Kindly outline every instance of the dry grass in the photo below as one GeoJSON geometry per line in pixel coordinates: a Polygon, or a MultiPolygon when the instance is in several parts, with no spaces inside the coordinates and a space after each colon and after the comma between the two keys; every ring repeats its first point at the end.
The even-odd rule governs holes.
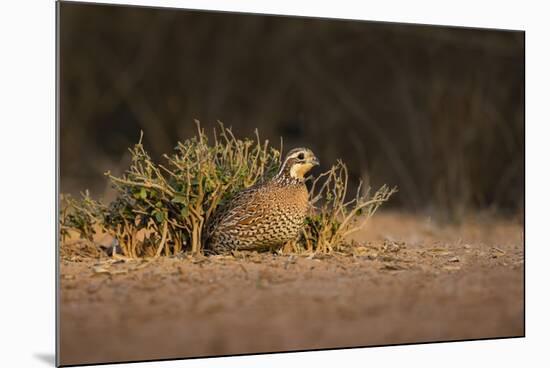
{"type": "MultiPolygon", "coordinates": [[[[218,207],[239,191],[274,176],[279,165],[282,149],[272,148],[267,140],[262,141],[257,132],[254,139],[240,139],[221,123],[213,132],[211,140],[197,121],[197,136],[177,144],[174,154],[164,155],[165,163],[156,164],[143,147],[142,139],[130,149],[132,164],[121,177],[106,173],[117,194],[113,202],[105,204],[91,198],[88,192],[84,192],[80,201],[67,197],[63,198],[61,217],[62,247],[67,245],[70,229],[88,241],[92,241],[98,228],[100,233],[107,233],[117,240],[124,255],[131,258],[164,255],[172,255],[188,252],[198,254],[202,252],[204,228],[218,207]]],[[[315,178],[308,178],[311,182],[310,196],[313,207],[307,218],[302,236],[292,251],[311,251],[328,253],[337,248],[345,245],[345,239],[363,226],[365,222],[396,190],[383,186],[372,195],[369,187],[365,191],[360,184],[355,190],[351,199],[348,188],[348,173],[344,162],[338,161],[331,169],[315,178]]]]}

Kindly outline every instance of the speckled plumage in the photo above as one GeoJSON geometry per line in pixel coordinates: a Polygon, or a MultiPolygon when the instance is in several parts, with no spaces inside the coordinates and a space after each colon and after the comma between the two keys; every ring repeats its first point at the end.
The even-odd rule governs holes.
{"type": "Polygon", "coordinates": [[[299,148],[289,151],[277,175],[273,178],[263,183],[257,184],[238,193],[226,206],[219,209],[207,228],[205,248],[209,251],[219,253],[234,250],[262,250],[271,249],[298,238],[309,207],[308,193],[303,176],[313,166],[319,163],[310,150],[299,148]]]}

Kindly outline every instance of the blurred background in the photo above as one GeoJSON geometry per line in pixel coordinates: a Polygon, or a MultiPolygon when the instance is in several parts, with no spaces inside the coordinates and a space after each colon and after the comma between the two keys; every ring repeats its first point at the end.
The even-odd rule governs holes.
{"type": "Polygon", "coordinates": [[[122,172],[129,164],[128,147],[137,141],[143,129],[145,148],[157,159],[195,132],[194,118],[210,130],[219,119],[241,136],[252,136],[255,128],[278,148],[281,135],[286,149],[301,145],[314,149],[326,170],[339,157],[347,163],[354,183],[361,179],[376,187],[385,183],[400,189],[387,206],[410,211],[425,212],[444,220],[458,220],[470,213],[491,213],[522,216],[524,193],[524,32],[519,32],[303,18],[67,3],[60,4],[60,192],[76,194],[88,188],[94,196],[110,196],[104,171],[122,172]]]}

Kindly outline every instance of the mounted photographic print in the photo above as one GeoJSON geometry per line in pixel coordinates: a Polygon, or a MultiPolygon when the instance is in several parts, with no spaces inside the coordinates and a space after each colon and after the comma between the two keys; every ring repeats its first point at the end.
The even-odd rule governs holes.
{"type": "Polygon", "coordinates": [[[57,365],[76,365],[315,350],[524,336],[524,183],[525,179],[524,62],[525,32],[517,31],[145,7],[104,5],[63,1],[57,3],[58,131],[57,365]]]}

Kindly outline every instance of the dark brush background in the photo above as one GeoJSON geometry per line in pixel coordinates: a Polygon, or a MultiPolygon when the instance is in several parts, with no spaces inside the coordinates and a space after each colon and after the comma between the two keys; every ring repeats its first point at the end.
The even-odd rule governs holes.
{"type": "Polygon", "coordinates": [[[522,214],[524,191],[524,32],[353,21],[84,4],[65,2],[60,4],[60,147],[61,191],[75,194],[88,187],[95,196],[108,195],[108,186],[102,173],[108,169],[120,174],[129,163],[127,147],[136,142],[142,129],[146,148],[157,160],[179,141],[194,135],[194,118],[210,129],[219,119],[241,136],[252,136],[255,127],[278,148],[281,135],[286,149],[296,146],[308,146],[316,152],[326,168],[339,157],[349,165],[353,182],[362,178],[375,187],[384,183],[398,186],[400,191],[391,201],[392,206],[406,210],[425,211],[453,220],[473,211],[489,210],[501,214],[522,214]]]}

